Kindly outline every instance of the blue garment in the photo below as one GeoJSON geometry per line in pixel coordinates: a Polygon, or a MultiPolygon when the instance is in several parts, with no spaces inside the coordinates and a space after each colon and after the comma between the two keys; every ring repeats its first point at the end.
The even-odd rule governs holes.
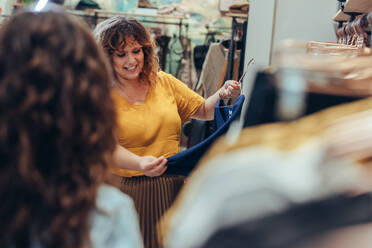
{"type": "Polygon", "coordinates": [[[186,150],[168,158],[167,164],[168,168],[164,174],[182,175],[186,176],[189,174],[212,144],[217,138],[226,133],[232,121],[240,117],[240,115],[245,98],[242,94],[236,101],[234,105],[230,107],[221,108],[221,102],[217,102],[215,106],[214,116],[217,130],[215,132],[202,142],[186,150]]]}

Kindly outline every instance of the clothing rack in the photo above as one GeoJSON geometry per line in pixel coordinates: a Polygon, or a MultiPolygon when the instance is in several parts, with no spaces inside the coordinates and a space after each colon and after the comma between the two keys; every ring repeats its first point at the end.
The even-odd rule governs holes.
{"type": "MultiPolygon", "coordinates": [[[[248,16],[249,15],[239,14],[226,14],[226,16],[232,17],[232,25],[231,29],[232,29],[231,35],[231,39],[229,44],[228,57],[228,67],[226,77],[227,81],[228,80],[232,79],[233,75],[234,67],[234,63],[235,45],[235,41],[236,31],[238,27],[242,25],[242,23],[238,22],[237,19],[241,19],[246,20],[248,16]]],[[[246,32],[246,30],[242,31],[245,32],[246,32]]]]}
{"type": "Polygon", "coordinates": [[[95,26],[98,22],[98,19],[103,18],[108,18],[115,15],[120,15],[136,17],[141,18],[141,17],[146,18],[152,18],[156,20],[150,20],[146,19],[144,20],[140,20],[141,22],[158,24],[175,25],[188,27],[189,23],[182,21],[187,18],[183,16],[158,15],[141,14],[133,13],[115,11],[95,10],[89,10],[85,11],[81,10],[69,10],[68,8],[67,12],[77,16],[88,17],[92,18],[93,23],[95,26]],[[163,19],[171,19],[176,21],[171,21],[161,20],[163,19]]]}
{"type": "Polygon", "coordinates": [[[372,23],[372,2],[367,0],[338,0],[340,9],[336,16],[333,20],[339,22],[337,33],[339,39],[347,36],[348,41],[350,37],[357,36],[369,36],[369,44],[367,39],[366,45],[371,47],[372,36],[371,33],[370,26],[372,23]],[[348,20],[345,18],[341,18],[342,15],[348,15],[348,20]],[[343,24],[346,22],[346,25],[343,24]]]}

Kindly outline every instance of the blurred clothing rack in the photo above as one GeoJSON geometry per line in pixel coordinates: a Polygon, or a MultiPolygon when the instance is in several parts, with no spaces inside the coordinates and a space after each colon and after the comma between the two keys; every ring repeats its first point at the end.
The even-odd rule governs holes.
{"type": "MultiPolygon", "coordinates": [[[[228,57],[228,67],[226,77],[227,81],[228,80],[232,79],[233,75],[234,67],[235,45],[235,39],[237,28],[242,25],[246,28],[246,24],[241,23],[236,20],[238,19],[242,19],[245,23],[248,17],[248,14],[237,14],[227,13],[226,16],[231,17],[232,17],[231,34],[231,39],[229,44],[228,57]]],[[[244,48],[241,54],[243,59],[244,57],[244,48]]],[[[247,32],[243,29],[243,33],[247,32]]]]}
{"type": "Polygon", "coordinates": [[[136,13],[120,12],[116,11],[94,10],[73,10],[67,9],[66,11],[72,14],[77,16],[88,17],[92,18],[92,24],[95,25],[98,23],[98,19],[105,19],[115,15],[119,15],[130,16],[140,18],[151,18],[155,20],[144,19],[146,20],[139,20],[142,22],[158,24],[175,25],[188,27],[188,23],[184,22],[185,16],[158,15],[140,14],[136,13]],[[171,19],[175,21],[167,21],[167,19],[171,19]]]}

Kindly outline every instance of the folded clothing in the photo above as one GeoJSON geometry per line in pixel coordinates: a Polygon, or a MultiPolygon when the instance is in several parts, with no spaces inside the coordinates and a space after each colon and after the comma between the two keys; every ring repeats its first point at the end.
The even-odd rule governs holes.
{"type": "Polygon", "coordinates": [[[249,3],[245,2],[241,3],[237,3],[233,4],[229,7],[229,12],[232,13],[238,13],[247,14],[249,9],[249,3]]]}

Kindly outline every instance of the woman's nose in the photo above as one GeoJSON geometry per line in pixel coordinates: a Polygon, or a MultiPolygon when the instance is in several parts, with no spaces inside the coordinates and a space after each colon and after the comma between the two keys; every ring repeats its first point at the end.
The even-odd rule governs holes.
{"type": "Polygon", "coordinates": [[[127,58],[127,62],[131,63],[134,62],[136,61],[134,60],[136,60],[134,55],[132,54],[128,54],[127,58]]]}

